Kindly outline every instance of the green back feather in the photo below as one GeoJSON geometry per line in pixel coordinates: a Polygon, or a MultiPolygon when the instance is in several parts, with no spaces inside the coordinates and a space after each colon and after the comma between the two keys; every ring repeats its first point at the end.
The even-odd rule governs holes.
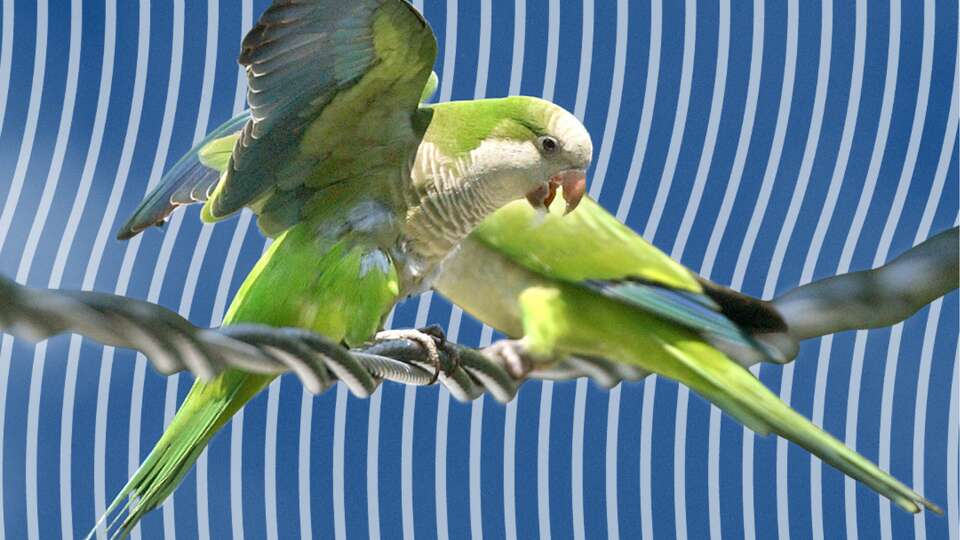
{"type": "Polygon", "coordinates": [[[700,293],[702,288],[690,271],[672,259],[617,220],[592,199],[585,197],[575,211],[563,217],[564,202],[558,196],[547,215],[540,214],[524,201],[517,201],[501,209],[487,219],[471,234],[472,238],[506,255],[518,263],[547,277],[572,282],[588,280],[613,280],[635,278],[684,291],[700,293]]]}

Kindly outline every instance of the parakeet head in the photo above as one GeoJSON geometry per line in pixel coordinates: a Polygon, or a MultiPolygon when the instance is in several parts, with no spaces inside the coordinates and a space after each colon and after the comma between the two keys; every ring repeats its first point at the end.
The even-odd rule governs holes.
{"type": "Polygon", "coordinates": [[[591,162],[592,144],[588,132],[576,117],[557,105],[538,98],[516,96],[504,98],[440,103],[422,109],[429,117],[429,123],[411,170],[412,185],[416,198],[408,210],[405,225],[406,246],[419,262],[413,272],[419,276],[427,275],[485,218],[508,204],[525,199],[536,208],[547,208],[559,190],[566,201],[567,211],[574,210],[585,193],[585,173],[591,162]]]}
{"type": "Polygon", "coordinates": [[[436,106],[439,114],[431,128],[437,127],[433,139],[443,153],[464,164],[462,177],[465,182],[477,183],[487,198],[499,206],[525,197],[535,208],[547,208],[559,190],[566,201],[568,212],[575,208],[584,194],[586,186],[586,171],[592,159],[592,143],[588,131],[575,116],[556,104],[535,97],[513,96],[507,98],[448,103],[436,106]]]}

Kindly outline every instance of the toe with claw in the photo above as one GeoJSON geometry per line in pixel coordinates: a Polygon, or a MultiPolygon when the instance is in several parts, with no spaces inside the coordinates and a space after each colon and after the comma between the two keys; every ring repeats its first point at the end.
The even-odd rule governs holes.
{"type": "Polygon", "coordinates": [[[522,340],[502,340],[494,343],[484,349],[483,353],[490,358],[501,363],[511,376],[517,380],[523,380],[535,368],[535,364],[522,340]]]}
{"type": "Polygon", "coordinates": [[[460,367],[460,358],[454,345],[447,341],[445,334],[439,326],[432,325],[421,329],[384,330],[378,333],[375,337],[376,341],[382,341],[404,339],[418,343],[427,353],[428,363],[435,367],[433,377],[429,384],[435,383],[438,379],[441,372],[446,374],[460,367]],[[441,350],[452,360],[452,367],[447,370],[441,356],[441,350]]]}

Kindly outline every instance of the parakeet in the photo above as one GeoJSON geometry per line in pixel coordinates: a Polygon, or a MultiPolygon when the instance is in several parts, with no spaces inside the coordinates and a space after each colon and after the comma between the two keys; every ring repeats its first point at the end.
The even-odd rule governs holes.
{"type": "MultiPolygon", "coordinates": [[[[179,205],[203,201],[202,220],[218,221],[247,206],[256,214],[261,231],[276,238],[244,282],[228,310],[223,324],[253,323],[310,329],[349,346],[369,341],[397,300],[426,289],[446,255],[487,215],[511,201],[526,198],[539,205],[559,188],[573,209],[581,198],[592,153],[591,137],[577,118],[557,105],[530,96],[421,105],[421,98],[437,85],[432,71],[437,41],[424,18],[403,0],[299,0],[276,0],[243,40],[239,61],[247,71],[249,111],[221,126],[176,164],[117,234],[123,240],[161,221],[179,205]]],[[[230,370],[209,382],[197,382],[158,443],[101,519],[123,536],[170,494],[213,436],[240,407],[269,384],[271,377],[230,370]]]]}
{"type": "Polygon", "coordinates": [[[601,357],[674,379],[692,389],[759,434],[775,433],[792,441],[911,512],[918,512],[922,506],[940,513],[938,508],[790,408],[741,365],[759,360],[786,361],[779,349],[764,343],[765,337],[786,331],[783,321],[769,303],[742,295],[700,278],[653,246],[587,197],[574,214],[562,219],[558,204],[546,215],[525,205],[509,204],[483,221],[449,258],[433,284],[438,291],[475,317],[512,337],[523,337],[520,343],[536,356],[573,355],[601,357]]]}

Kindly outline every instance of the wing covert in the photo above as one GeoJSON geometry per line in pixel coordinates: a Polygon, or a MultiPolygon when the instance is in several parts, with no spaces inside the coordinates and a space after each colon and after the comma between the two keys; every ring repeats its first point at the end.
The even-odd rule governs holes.
{"type": "Polygon", "coordinates": [[[251,117],[242,130],[224,177],[205,208],[204,219],[220,219],[248,205],[261,214],[261,228],[267,221],[273,234],[301,219],[310,199],[326,186],[361,178],[367,170],[389,167],[402,160],[418,141],[415,118],[421,93],[431,73],[436,53],[436,41],[427,23],[411,5],[402,0],[364,0],[345,2],[325,0],[276,0],[243,40],[239,61],[247,69],[251,117]]]}

